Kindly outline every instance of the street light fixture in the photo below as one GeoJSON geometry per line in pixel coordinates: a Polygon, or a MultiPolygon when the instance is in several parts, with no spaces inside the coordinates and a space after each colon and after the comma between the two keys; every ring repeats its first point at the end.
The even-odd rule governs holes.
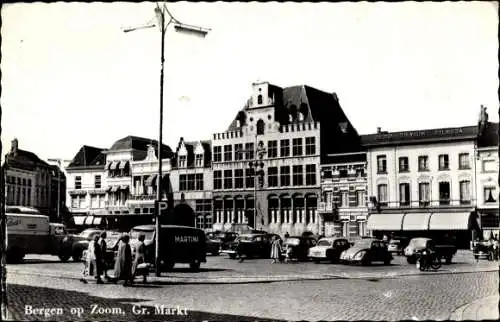
{"type": "Polygon", "coordinates": [[[156,182],[157,184],[157,197],[155,211],[155,267],[155,273],[157,277],[161,275],[160,263],[161,265],[159,247],[160,249],[160,204],[162,200],[162,155],[163,109],[163,102],[164,70],[164,64],[165,60],[164,56],[165,48],[165,36],[167,29],[170,24],[173,24],[176,31],[205,38],[210,29],[184,24],[178,21],[170,12],[164,3],[161,9],[158,3],[155,9],[155,15],[157,20],[157,24],[147,24],[143,26],[128,28],[123,29],[125,33],[142,29],[152,28],[158,25],[161,35],[161,61],[160,86],[159,138],[157,150],[158,158],[158,174],[156,182]]]}
{"type": "Polygon", "coordinates": [[[60,176],[61,172],[61,168],[62,162],[70,162],[73,160],[64,160],[55,158],[53,159],[48,159],[49,162],[53,162],[57,163],[58,167],[58,177],[57,204],[57,219],[60,220],[61,220],[60,213],[61,194],[60,196],[61,189],[60,184],[61,178],[60,176]]]}

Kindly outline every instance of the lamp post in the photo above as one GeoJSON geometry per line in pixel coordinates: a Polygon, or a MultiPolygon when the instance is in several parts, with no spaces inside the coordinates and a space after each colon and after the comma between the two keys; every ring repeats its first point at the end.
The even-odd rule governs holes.
{"type": "MultiPolygon", "coordinates": [[[[254,209],[253,214],[254,220],[254,229],[257,229],[257,186],[263,187],[264,173],[264,164],[261,160],[266,152],[266,150],[263,146],[263,144],[256,146],[255,145],[255,149],[245,149],[237,151],[238,153],[253,152],[254,156],[253,161],[248,162],[248,166],[252,169],[254,169],[254,189],[253,193],[254,197],[254,209]],[[263,181],[257,182],[259,177],[263,181]],[[260,170],[256,169],[260,168],[260,170]]],[[[256,137],[255,144],[257,143],[257,135],[256,137]]]]}
{"type": "Polygon", "coordinates": [[[165,46],[165,36],[167,29],[170,24],[173,24],[176,32],[180,32],[205,38],[210,29],[208,29],[196,26],[184,24],[174,18],[167,8],[165,2],[162,7],[157,4],[155,11],[155,15],[157,20],[157,24],[151,24],[133,28],[127,28],[123,30],[125,33],[141,29],[151,28],[157,26],[159,27],[161,39],[161,59],[160,82],[160,100],[159,123],[159,137],[157,150],[158,156],[157,196],[155,211],[155,275],[160,277],[161,273],[160,264],[161,266],[159,247],[160,249],[160,204],[162,200],[162,154],[163,110],[163,100],[164,92],[163,88],[164,84],[164,64],[165,60],[164,56],[165,46]]]}
{"type": "Polygon", "coordinates": [[[57,163],[58,167],[58,179],[57,198],[57,219],[59,220],[61,219],[60,215],[60,211],[61,195],[60,196],[61,189],[60,185],[61,177],[60,179],[61,170],[61,166],[62,162],[71,162],[71,160],[64,160],[55,158],[53,159],[48,159],[49,162],[53,162],[57,163]]]}

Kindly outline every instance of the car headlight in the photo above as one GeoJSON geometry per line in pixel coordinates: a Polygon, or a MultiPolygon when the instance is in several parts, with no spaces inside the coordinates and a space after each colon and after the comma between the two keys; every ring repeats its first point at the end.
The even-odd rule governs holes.
{"type": "Polygon", "coordinates": [[[355,260],[361,260],[365,254],[367,252],[361,251],[363,252],[358,252],[354,257],[355,260]]]}

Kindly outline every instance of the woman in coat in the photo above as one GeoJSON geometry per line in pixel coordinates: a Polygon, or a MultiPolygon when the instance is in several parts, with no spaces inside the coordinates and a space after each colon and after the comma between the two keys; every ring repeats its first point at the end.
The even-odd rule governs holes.
{"type": "Polygon", "coordinates": [[[147,272],[148,272],[147,268],[139,269],[138,271],[138,266],[145,263],[145,254],[146,248],[144,243],[145,237],[144,233],[138,236],[138,242],[135,246],[135,257],[133,262],[132,271],[133,277],[138,276],[136,275],[141,274],[143,277],[143,283],[147,283],[147,272]]]}
{"type": "Polygon", "coordinates": [[[115,265],[115,282],[119,280],[124,280],[124,286],[127,286],[132,283],[132,252],[129,243],[129,235],[123,235],[119,243],[115,265]]]}
{"type": "Polygon", "coordinates": [[[273,259],[272,263],[276,263],[280,258],[281,254],[281,244],[279,238],[275,237],[273,237],[273,240],[271,246],[271,256],[269,256],[273,259]]]}

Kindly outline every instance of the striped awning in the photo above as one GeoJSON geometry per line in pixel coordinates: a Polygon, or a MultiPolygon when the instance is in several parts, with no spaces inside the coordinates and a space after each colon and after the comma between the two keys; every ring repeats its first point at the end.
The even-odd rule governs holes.
{"type": "Polygon", "coordinates": [[[462,213],[433,213],[430,218],[429,225],[429,230],[467,230],[469,226],[469,218],[471,215],[471,213],[466,212],[462,213]]]}
{"type": "Polygon", "coordinates": [[[121,169],[125,169],[127,166],[129,162],[130,161],[122,161],[119,163],[119,167],[117,168],[121,169]]]}
{"type": "Polygon", "coordinates": [[[431,213],[406,213],[403,219],[403,230],[406,231],[415,231],[428,230],[429,228],[429,222],[431,215],[431,213]]]}
{"type": "Polygon", "coordinates": [[[109,170],[116,170],[118,168],[119,162],[120,161],[115,161],[111,162],[111,163],[109,167],[109,170]]]}
{"type": "Polygon", "coordinates": [[[367,229],[370,230],[393,231],[398,231],[402,230],[402,223],[404,214],[400,213],[395,214],[371,214],[368,218],[367,225],[367,229]]]}
{"type": "Polygon", "coordinates": [[[152,186],[156,185],[156,181],[157,175],[155,174],[150,176],[149,176],[145,183],[148,186],[152,186]]]}

